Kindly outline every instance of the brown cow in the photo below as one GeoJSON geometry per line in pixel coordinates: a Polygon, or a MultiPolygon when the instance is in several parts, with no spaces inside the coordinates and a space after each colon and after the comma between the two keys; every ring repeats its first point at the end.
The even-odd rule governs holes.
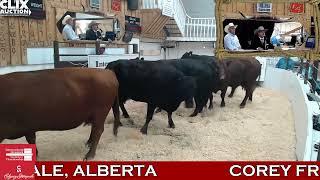
{"type": "Polygon", "coordinates": [[[44,70],[29,72],[16,72],[0,76],[0,112],[1,116],[0,125],[0,143],[5,139],[15,139],[25,136],[26,140],[31,144],[36,144],[36,131],[58,130],[57,131],[73,129],[83,124],[91,124],[91,134],[86,144],[91,148],[83,160],[88,160],[94,158],[97,146],[104,129],[104,122],[112,106],[115,120],[113,130],[115,136],[120,122],[119,115],[119,107],[117,95],[119,85],[116,76],[112,71],[99,69],[71,68],[65,68],[63,69],[44,70]]]}
{"type": "MultiPolygon", "coordinates": [[[[224,99],[228,86],[232,87],[232,91],[228,97],[232,97],[235,91],[238,86],[242,86],[245,89],[246,93],[244,98],[240,105],[240,108],[244,108],[246,104],[248,97],[250,101],[252,101],[253,91],[254,91],[257,84],[256,80],[260,76],[261,70],[261,66],[260,62],[253,57],[238,57],[236,58],[227,58],[220,62],[226,69],[226,78],[215,92],[215,93],[220,90],[221,90],[221,97],[222,101],[220,106],[223,107],[225,106],[225,103],[224,99]]],[[[211,107],[212,109],[212,95],[210,98],[210,103],[209,108],[211,107]]]]}

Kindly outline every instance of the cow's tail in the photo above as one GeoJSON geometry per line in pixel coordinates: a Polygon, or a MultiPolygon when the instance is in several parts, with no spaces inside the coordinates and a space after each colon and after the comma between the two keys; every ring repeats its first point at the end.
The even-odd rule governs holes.
{"type": "Polygon", "coordinates": [[[117,96],[114,102],[112,107],[114,116],[114,120],[113,133],[116,137],[117,136],[119,125],[120,127],[120,115],[119,104],[119,100],[118,96],[117,96]]]}

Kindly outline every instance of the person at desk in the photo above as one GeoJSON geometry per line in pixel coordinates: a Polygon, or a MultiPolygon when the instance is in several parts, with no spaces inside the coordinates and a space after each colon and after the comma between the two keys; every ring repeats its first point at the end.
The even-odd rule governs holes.
{"type": "Polygon", "coordinates": [[[78,37],[73,28],[74,22],[74,18],[73,18],[69,15],[67,15],[63,18],[62,23],[64,26],[62,33],[65,40],[80,40],[79,35],[78,37]]]}
{"type": "Polygon", "coordinates": [[[264,26],[259,26],[254,32],[254,36],[252,42],[252,49],[259,50],[267,50],[268,48],[267,38],[265,34],[265,32],[268,30],[263,27],[264,26]]]}
{"type": "Polygon", "coordinates": [[[102,39],[101,33],[102,32],[98,31],[98,25],[100,24],[95,21],[91,21],[91,22],[88,26],[89,29],[86,32],[86,40],[93,40],[102,39]]]}
{"type": "Polygon", "coordinates": [[[239,40],[236,34],[235,33],[237,26],[232,23],[230,23],[226,26],[225,26],[224,30],[227,34],[224,38],[224,47],[226,50],[235,51],[240,50],[241,48],[241,44],[240,46],[239,40]]]}

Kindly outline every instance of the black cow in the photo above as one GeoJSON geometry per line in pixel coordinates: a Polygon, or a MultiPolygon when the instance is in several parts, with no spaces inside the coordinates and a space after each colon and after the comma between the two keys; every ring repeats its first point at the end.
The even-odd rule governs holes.
{"type": "MultiPolygon", "coordinates": [[[[195,116],[202,111],[202,110],[205,105],[213,90],[214,91],[219,87],[222,81],[225,77],[224,68],[221,68],[219,64],[215,61],[211,60],[204,61],[200,61],[195,59],[183,59],[185,60],[178,59],[166,60],[159,61],[168,65],[172,65],[182,72],[187,76],[191,76],[195,78],[197,86],[194,98],[195,99],[196,107],[194,111],[190,116],[191,117],[195,116]]],[[[192,100],[192,96],[188,101],[192,100]]]]}
{"type": "MultiPolygon", "coordinates": [[[[226,80],[228,75],[226,72],[226,66],[224,63],[218,62],[217,62],[215,57],[213,56],[201,55],[193,54],[191,50],[190,52],[186,52],[186,53],[182,55],[181,60],[197,59],[198,61],[196,62],[201,63],[211,63],[214,61],[219,66],[220,70],[219,70],[221,78],[222,81],[219,81],[219,83],[215,85],[215,89],[213,90],[215,93],[219,91],[221,89],[225,89],[223,88],[227,87],[226,80]]],[[[187,108],[192,107],[193,107],[193,99],[191,98],[185,101],[185,103],[187,108]]],[[[213,107],[213,102],[212,104],[213,97],[211,93],[209,98],[210,100],[209,109],[212,109],[213,107]]],[[[222,93],[221,94],[221,98],[222,100],[221,105],[222,107],[225,106],[224,96],[226,96],[222,93]]]]}
{"type": "Polygon", "coordinates": [[[156,107],[163,109],[168,112],[168,121],[170,129],[175,127],[175,126],[172,120],[172,114],[179,106],[181,102],[193,96],[196,86],[195,80],[192,77],[184,76],[184,74],[173,67],[158,61],[124,60],[120,60],[109,63],[106,68],[114,71],[119,82],[119,96],[120,106],[123,113],[124,117],[128,118],[129,116],[124,106],[125,100],[132,99],[136,101],[145,102],[148,104],[146,122],[140,131],[144,134],[147,134],[148,125],[153,116],[154,111],[156,107]]]}
{"type": "MultiPolygon", "coordinates": [[[[252,100],[253,92],[256,86],[256,79],[260,76],[261,70],[261,66],[260,62],[253,57],[245,57],[243,58],[226,58],[219,62],[220,66],[226,68],[224,81],[220,83],[220,87],[219,87],[213,92],[215,93],[221,90],[221,107],[224,107],[225,105],[224,99],[228,86],[232,87],[232,90],[228,97],[232,97],[235,91],[238,86],[242,86],[245,90],[246,94],[240,106],[241,108],[245,107],[247,99],[252,100]]],[[[185,53],[182,57],[183,60],[188,58],[197,59],[203,61],[215,60],[214,56],[196,55],[191,52],[185,53]]],[[[213,97],[211,94],[210,99],[210,103],[209,108],[212,108],[212,101],[213,97]]]]}

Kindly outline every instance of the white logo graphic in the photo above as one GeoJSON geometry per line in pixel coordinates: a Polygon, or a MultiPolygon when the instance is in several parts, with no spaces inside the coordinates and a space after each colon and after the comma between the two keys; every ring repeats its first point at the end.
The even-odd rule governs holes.
{"type": "Polygon", "coordinates": [[[31,13],[31,11],[27,5],[27,4],[29,0],[0,0],[0,16],[29,16],[31,13]]]}
{"type": "Polygon", "coordinates": [[[32,152],[32,148],[25,148],[21,149],[6,149],[6,160],[9,161],[13,161],[11,160],[16,161],[14,160],[23,161],[32,161],[32,157],[33,153],[32,152]]]}

